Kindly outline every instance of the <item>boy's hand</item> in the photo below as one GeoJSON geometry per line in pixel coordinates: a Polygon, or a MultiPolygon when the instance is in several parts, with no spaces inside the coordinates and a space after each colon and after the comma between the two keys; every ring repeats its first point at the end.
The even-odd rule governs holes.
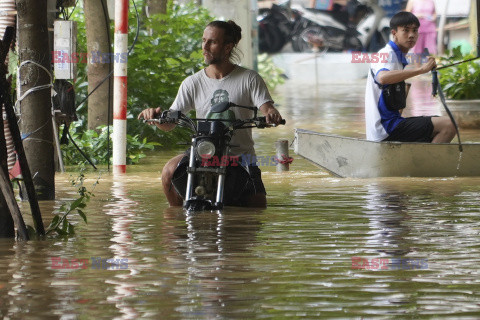
{"type": "Polygon", "coordinates": [[[434,57],[432,56],[428,56],[428,58],[427,62],[420,67],[422,73],[426,73],[437,67],[437,65],[434,57]]]}

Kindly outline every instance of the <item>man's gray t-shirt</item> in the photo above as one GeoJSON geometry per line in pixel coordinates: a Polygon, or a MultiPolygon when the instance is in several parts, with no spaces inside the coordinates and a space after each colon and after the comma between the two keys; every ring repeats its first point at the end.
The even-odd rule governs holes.
{"type": "MultiPolygon", "coordinates": [[[[184,114],[195,108],[197,118],[205,118],[212,105],[220,102],[227,101],[243,106],[253,106],[258,108],[266,102],[273,101],[264,81],[257,72],[244,68],[240,66],[236,66],[234,70],[226,76],[220,79],[209,78],[204,69],[187,78],[182,82],[175,100],[169,110],[182,111],[184,114]]],[[[239,147],[232,147],[231,155],[238,156],[243,154],[255,156],[254,143],[252,136],[252,129],[242,129],[236,131],[231,141],[231,145],[239,147]]],[[[235,107],[231,109],[234,112],[237,119],[244,119],[253,117],[253,111],[242,108],[235,107]]]]}

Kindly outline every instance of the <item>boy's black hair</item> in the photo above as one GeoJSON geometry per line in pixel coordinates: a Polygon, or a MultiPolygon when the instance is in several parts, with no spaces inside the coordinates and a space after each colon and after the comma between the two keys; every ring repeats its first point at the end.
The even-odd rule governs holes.
{"type": "Polygon", "coordinates": [[[418,19],[413,13],[404,11],[401,11],[396,14],[391,18],[390,23],[390,28],[394,30],[396,30],[398,27],[412,25],[412,24],[417,26],[418,28],[420,25],[420,23],[418,19]]]}

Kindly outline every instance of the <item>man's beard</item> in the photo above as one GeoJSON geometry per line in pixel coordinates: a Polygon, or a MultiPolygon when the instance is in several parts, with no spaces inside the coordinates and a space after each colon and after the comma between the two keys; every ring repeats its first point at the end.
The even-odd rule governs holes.
{"type": "Polygon", "coordinates": [[[218,55],[214,56],[210,54],[206,56],[204,56],[204,61],[206,65],[212,65],[219,64],[223,62],[225,58],[226,57],[222,55],[218,55]],[[210,57],[212,58],[209,58],[210,57]]]}
{"type": "Polygon", "coordinates": [[[207,59],[209,60],[205,59],[204,61],[206,65],[213,65],[218,64],[222,61],[221,60],[217,58],[213,58],[211,59],[207,59]]]}
{"type": "Polygon", "coordinates": [[[222,61],[221,59],[217,57],[214,57],[210,59],[205,58],[204,61],[206,65],[213,65],[218,64],[222,61]]]}

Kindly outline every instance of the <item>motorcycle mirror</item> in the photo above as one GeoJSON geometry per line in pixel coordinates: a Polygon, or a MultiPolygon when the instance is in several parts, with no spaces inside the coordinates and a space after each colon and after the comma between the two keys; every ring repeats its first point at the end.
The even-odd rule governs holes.
{"type": "Polygon", "coordinates": [[[220,113],[225,111],[229,109],[230,105],[230,102],[222,102],[215,104],[211,106],[210,112],[215,113],[220,113]]]}

